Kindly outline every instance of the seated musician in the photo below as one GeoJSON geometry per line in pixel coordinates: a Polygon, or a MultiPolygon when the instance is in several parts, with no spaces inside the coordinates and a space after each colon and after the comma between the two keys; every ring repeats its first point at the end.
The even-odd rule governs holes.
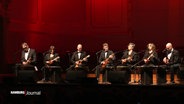
{"type": "MultiPolygon", "coordinates": [[[[52,78],[53,73],[55,70],[51,67],[49,66],[60,66],[60,59],[59,54],[55,52],[55,46],[50,46],[50,48],[48,52],[44,57],[45,71],[44,69],[45,73],[45,77],[44,81],[49,82],[47,81],[51,81],[51,76],[52,78]]],[[[59,74],[59,71],[60,70],[55,71],[58,72],[57,74],[59,74]]]]}
{"type": "Polygon", "coordinates": [[[23,50],[21,56],[21,69],[25,69],[29,68],[34,67],[34,68],[37,72],[38,69],[35,67],[36,63],[36,54],[35,49],[30,48],[28,44],[25,42],[23,43],[22,44],[22,48],[23,50]]]}
{"type": "Polygon", "coordinates": [[[103,44],[103,49],[101,53],[100,54],[99,60],[100,66],[99,64],[96,68],[96,76],[98,81],[99,79],[100,72],[102,72],[103,76],[102,82],[103,81],[104,82],[108,81],[107,80],[104,74],[105,74],[105,70],[103,70],[109,66],[113,66],[113,62],[115,59],[115,57],[113,51],[109,50],[109,45],[106,43],[103,44]]]}
{"type": "MultiPolygon", "coordinates": [[[[139,60],[139,56],[138,56],[137,52],[134,51],[135,44],[133,43],[129,43],[128,45],[128,49],[123,52],[123,55],[121,61],[123,66],[128,66],[128,70],[126,67],[127,70],[125,71],[127,71],[129,76],[129,80],[131,80],[130,77],[131,79],[130,74],[130,72],[133,67],[134,64],[139,60]]],[[[134,77],[134,81],[135,83],[135,79],[134,77]]],[[[134,72],[136,71],[135,69],[134,72]]]]}
{"type": "Polygon", "coordinates": [[[142,84],[153,84],[153,70],[155,65],[158,65],[159,61],[158,55],[156,51],[156,47],[153,43],[149,43],[147,46],[147,52],[146,50],[143,58],[144,63],[143,68],[141,72],[141,80],[142,84]]]}
{"type": "Polygon", "coordinates": [[[169,65],[170,73],[170,81],[171,79],[170,83],[173,84],[175,83],[174,78],[174,72],[178,67],[179,69],[179,62],[180,64],[179,57],[179,52],[173,48],[172,43],[167,43],[166,46],[166,50],[165,54],[166,52],[164,59],[163,57],[163,61],[168,67],[169,65]]]}
{"type": "Polygon", "coordinates": [[[128,49],[124,51],[122,58],[121,62],[122,60],[122,65],[128,66],[131,65],[135,64],[138,60],[138,56],[136,52],[134,50],[135,44],[133,43],[129,43],[128,45],[128,49]]]}
{"type": "MultiPolygon", "coordinates": [[[[24,80],[24,78],[20,77],[26,75],[25,72],[28,73],[26,72],[38,71],[37,67],[36,66],[36,53],[35,49],[30,48],[28,44],[25,42],[24,41],[21,45],[23,50],[22,49],[21,56],[21,63],[17,64],[16,63],[15,72],[17,78],[17,82],[20,83],[27,83],[27,81],[30,82],[30,80],[28,81],[29,80],[24,80]]],[[[36,79],[35,73],[33,76],[34,81],[35,79],[36,81],[35,77],[36,79]]]]}
{"type": "Polygon", "coordinates": [[[81,70],[85,69],[83,70],[88,71],[89,70],[87,66],[87,61],[89,60],[87,60],[89,57],[89,55],[86,55],[86,52],[82,50],[82,44],[78,44],[77,47],[77,51],[74,52],[71,58],[71,62],[73,63],[72,68],[71,66],[70,70],[73,69],[77,69],[75,70],[80,69],[78,70],[83,69],[81,70]]]}

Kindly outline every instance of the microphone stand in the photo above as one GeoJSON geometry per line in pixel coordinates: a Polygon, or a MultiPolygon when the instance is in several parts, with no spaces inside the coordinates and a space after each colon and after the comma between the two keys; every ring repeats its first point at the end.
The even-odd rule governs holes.
{"type": "MultiPolygon", "coordinates": [[[[118,60],[115,62],[115,66],[117,66],[118,64],[120,64],[121,61],[121,59],[118,60]]],[[[115,55],[125,51],[118,51],[114,53],[115,55]]],[[[125,50],[126,51],[126,50],[125,50]]]]}
{"type": "MultiPolygon", "coordinates": [[[[145,59],[142,59],[136,63],[133,65],[132,65],[130,69],[132,70],[132,69],[136,69],[134,68],[144,60],[145,59]]],[[[137,75],[136,70],[134,70],[134,79],[134,83],[136,83],[136,75],[136,73],[137,75]]],[[[139,74],[140,74],[139,72],[138,77],[138,81],[137,82],[140,83],[141,83],[141,79],[139,74]]],[[[138,54],[145,52],[145,50],[143,50],[137,53],[138,54]]]]}
{"type": "Polygon", "coordinates": [[[68,66],[72,65],[71,64],[71,54],[73,54],[69,51],[66,51],[68,56],[68,66]]]}
{"type": "Polygon", "coordinates": [[[130,67],[132,68],[130,69],[134,69],[134,82],[132,83],[137,83],[135,82],[141,83],[140,73],[138,73],[138,81],[136,81],[136,73],[137,75],[135,68],[137,65],[141,63],[144,59],[142,59],[136,63],[130,67]]]}
{"type": "Polygon", "coordinates": [[[21,53],[22,49],[20,49],[13,54],[14,55],[13,60],[13,62],[17,63],[16,62],[16,55],[19,54],[20,51],[21,53]]]}
{"type": "Polygon", "coordinates": [[[96,57],[97,61],[96,65],[98,65],[99,57],[99,53],[103,52],[102,51],[101,49],[100,51],[96,52],[96,57]]]}
{"type": "Polygon", "coordinates": [[[14,69],[16,77],[17,82],[18,80],[18,70],[21,64],[16,62],[16,55],[19,54],[20,51],[21,53],[22,49],[20,49],[14,53],[13,56],[14,69]]]}
{"type": "Polygon", "coordinates": [[[99,59],[99,55],[97,55],[103,51],[101,50],[97,52],[96,53],[96,66],[93,70],[92,68],[92,71],[95,71],[97,66],[98,66],[99,62],[98,63],[99,59]]]}

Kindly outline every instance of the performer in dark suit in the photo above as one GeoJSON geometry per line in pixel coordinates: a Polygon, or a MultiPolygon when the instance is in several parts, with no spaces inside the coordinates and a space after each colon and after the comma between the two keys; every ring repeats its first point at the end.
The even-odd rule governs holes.
{"type": "Polygon", "coordinates": [[[71,62],[73,63],[72,67],[70,69],[74,68],[74,69],[78,68],[79,69],[83,69],[88,70],[87,65],[87,61],[89,60],[87,60],[89,57],[89,55],[87,56],[85,51],[82,50],[82,44],[78,44],[77,47],[77,51],[74,52],[71,58],[71,62]]]}
{"type": "Polygon", "coordinates": [[[33,49],[29,48],[29,45],[25,42],[23,43],[22,44],[22,48],[23,50],[21,56],[21,65],[17,67],[21,67],[19,68],[23,70],[28,69],[26,70],[30,69],[32,70],[32,69],[36,71],[38,71],[37,67],[36,66],[36,54],[35,49],[33,49]]]}
{"type": "Polygon", "coordinates": [[[36,66],[36,53],[35,49],[30,48],[28,44],[25,42],[24,41],[21,45],[23,50],[22,49],[21,56],[21,63],[17,64],[16,63],[15,73],[17,78],[17,82],[20,83],[26,83],[33,82],[37,79],[36,78],[35,74],[33,74],[34,71],[38,71],[37,67],[36,66]],[[30,77],[29,80],[25,77],[27,77],[26,74],[27,73],[29,73],[30,77]]]}
{"type": "MultiPolygon", "coordinates": [[[[133,43],[129,43],[128,45],[128,49],[123,52],[123,55],[121,61],[123,66],[128,66],[126,69],[128,79],[129,79],[130,82],[131,78],[130,74],[131,76],[130,72],[131,74],[131,70],[133,70],[135,75],[136,75],[136,71],[137,70],[133,69],[133,65],[137,62],[138,62],[139,58],[139,54],[138,56],[137,52],[134,51],[135,44],[133,43]]],[[[136,82],[135,77],[134,75],[134,82],[136,82]]]]}
{"type": "Polygon", "coordinates": [[[45,73],[45,79],[43,80],[47,81],[51,81],[51,77],[52,77],[54,71],[58,72],[57,75],[58,73],[59,75],[59,70],[56,71],[56,69],[54,69],[51,67],[48,66],[60,66],[60,59],[59,54],[55,52],[55,46],[50,46],[50,48],[48,52],[44,57],[45,71],[44,69],[45,73]]]}
{"type": "Polygon", "coordinates": [[[36,61],[36,54],[35,49],[33,49],[29,48],[29,45],[28,44],[24,42],[23,44],[22,42],[22,47],[23,49],[21,57],[21,61],[22,65],[35,65],[36,61]]]}
{"type": "Polygon", "coordinates": [[[72,55],[71,59],[72,65],[70,65],[70,67],[66,69],[67,73],[66,74],[66,82],[71,82],[80,83],[84,81],[85,78],[86,80],[87,75],[87,71],[89,71],[89,68],[87,64],[89,56],[88,54],[86,57],[86,52],[82,50],[82,44],[78,44],[77,47],[77,51],[75,51],[72,55]]]}
{"type": "Polygon", "coordinates": [[[123,52],[122,60],[120,61],[122,61],[122,65],[128,66],[131,65],[135,64],[138,60],[139,58],[138,54],[134,51],[135,44],[133,43],[129,43],[128,45],[128,49],[123,52]]]}
{"type": "Polygon", "coordinates": [[[99,64],[96,68],[96,76],[98,81],[99,79],[100,72],[102,72],[103,76],[103,80],[101,81],[105,82],[107,81],[107,80],[104,74],[105,74],[106,71],[103,69],[105,69],[109,66],[113,66],[113,62],[115,59],[115,57],[113,51],[109,50],[109,47],[107,43],[104,43],[103,45],[103,49],[101,53],[100,54],[99,60],[100,66],[99,64]]]}
{"type": "Polygon", "coordinates": [[[152,84],[153,82],[153,70],[155,65],[158,65],[159,61],[158,55],[156,51],[156,47],[153,43],[149,43],[147,46],[147,50],[148,48],[147,52],[146,50],[143,58],[145,64],[143,65],[145,68],[144,67],[141,73],[141,78],[142,84],[152,84]]]}
{"type": "Polygon", "coordinates": [[[172,44],[171,43],[167,43],[166,46],[166,54],[163,60],[164,63],[169,67],[170,71],[170,78],[171,82],[169,83],[174,84],[175,83],[174,78],[174,72],[178,67],[179,69],[180,60],[179,56],[179,52],[173,48],[172,44]]]}

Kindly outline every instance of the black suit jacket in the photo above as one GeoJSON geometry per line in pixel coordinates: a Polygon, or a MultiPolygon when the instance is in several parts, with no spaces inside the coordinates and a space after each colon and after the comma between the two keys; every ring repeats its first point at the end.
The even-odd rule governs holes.
{"type": "MultiPolygon", "coordinates": [[[[81,55],[79,60],[78,56],[78,52],[76,51],[75,51],[72,56],[71,59],[71,61],[74,65],[75,63],[75,62],[84,58],[85,56],[86,58],[86,52],[85,51],[81,51],[81,55]]],[[[85,60],[84,62],[83,60],[82,64],[86,64],[85,60]]]]}
{"type": "MultiPolygon", "coordinates": [[[[178,51],[174,49],[172,52],[172,54],[169,61],[169,65],[177,64],[181,63],[180,62],[179,52],[178,51]]],[[[166,58],[169,53],[169,51],[166,51],[166,58]]]]}
{"type": "MultiPolygon", "coordinates": [[[[52,57],[50,57],[50,53],[49,53],[45,55],[44,59],[44,63],[45,65],[47,60],[48,61],[52,60],[57,57],[59,57],[59,54],[58,53],[54,53],[54,56],[52,57]]],[[[60,58],[58,59],[51,64],[51,66],[58,66],[60,62],[60,58]]]]}
{"type": "MultiPolygon", "coordinates": [[[[158,65],[160,61],[158,57],[158,55],[156,51],[153,52],[153,57],[150,57],[149,61],[150,60],[147,64],[149,64],[158,65]]],[[[148,50],[147,50],[144,55],[143,59],[145,59],[149,57],[151,55],[148,50]]]]}
{"type": "MultiPolygon", "coordinates": [[[[125,64],[127,65],[131,64],[130,65],[136,64],[134,63],[138,62],[139,58],[138,54],[134,51],[133,50],[130,56],[131,58],[132,56],[132,61],[129,62],[128,60],[125,64]]],[[[123,52],[122,60],[123,59],[125,59],[129,57],[129,53],[128,55],[129,51],[130,50],[127,50],[123,52]]]]}
{"type": "MultiPolygon", "coordinates": [[[[31,63],[29,64],[33,64],[32,65],[36,63],[36,53],[35,49],[30,49],[28,56],[28,59],[31,59],[31,63]]],[[[26,53],[23,49],[21,56],[21,62],[26,62],[27,60],[25,58],[25,53],[26,53]]]]}
{"type": "MultiPolygon", "coordinates": [[[[99,63],[100,63],[110,56],[112,53],[113,55],[113,51],[109,50],[107,52],[107,57],[105,59],[105,51],[103,50],[100,55],[99,59],[99,63]]],[[[113,64],[113,60],[115,60],[115,58],[109,60],[109,64],[112,65],[113,64]]]]}

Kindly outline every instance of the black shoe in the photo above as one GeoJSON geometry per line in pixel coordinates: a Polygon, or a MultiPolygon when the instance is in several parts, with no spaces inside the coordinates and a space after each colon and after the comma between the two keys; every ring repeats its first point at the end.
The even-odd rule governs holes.
{"type": "Polygon", "coordinates": [[[133,83],[137,83],[136,79],[135,81],[134,79],[133,83]]]}
{"type": "Polygon", "coordinates": [[[171,81],[170,84],[175,84],[175,82],[173,81],[171,81]]]}

